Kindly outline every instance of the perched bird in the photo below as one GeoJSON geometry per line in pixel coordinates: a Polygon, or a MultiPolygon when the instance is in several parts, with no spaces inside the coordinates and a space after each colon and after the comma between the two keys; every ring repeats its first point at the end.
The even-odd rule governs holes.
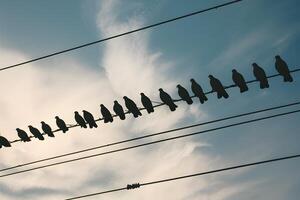
{"type": "Polygon", "coordinates": [[[2,148],[2,146],[7,147],[11,147],[11,146],[10,142],[5,138],[6,137],[0,136],[0,148],[2,148]]]}
{"type": "Polygon", "coordinates": [[[42,129],[44,132],[46,134],[50,137],[55,137],[51,128],[48,124],[43,121],[41,122],[42,126],[42,129]]]}
{"type": "Polygon", "coordinates": [[[178,94],[183,100],[187,102],[188,105],[189,103],[189,105],[193,103],[193,101],[189,94],[187,90],[179,84],[177,86],[178,90],[178,94]]]}
{"type": "Polygon", "coordinates": [[[293,79],[290,73],[287,63],[278,55],[276,55],[275,58],[276,59],[275,63],[275,67],[276,69],[279,73],[280,74],[284,77],[284,82],[293,82],[293,79]]]}
{"type": "Polygon", "coordinates": [[[56,123],[59,129],[62,130],[63,133],[66,133],[69,129],[66,125],[64,121],[57,116],[55,117],[56,119],[56,123]]]}
{"type": "Polygon", "coordinates": [[[116,114],[117,115],[118,115],[121,120],[124,120],[125,118],[125,114],[123,108],[118,102],[118,101],[115,100],[114,102],[113,109],[116,114]]]}
{"type": "Polygon", "coordinates": [[[126,96],[123,97],[123,98],[125,102],[125,105],[129,111],[130,112],[132,113],[135,118],[137,118],[137,117],[142,115],[140,111],[134,101],[129,98],[126,96]]]}
{"type": "Polygon", "coordinates": [[[202,105],[205,101],[207,101],[208,100],[204,92],[203,91],[202,87],[193,79],[190,79],[191,83],[191,87],[192,91],[199,99],[202,105]]]}
{"type": "Polygon", "coordinates": [[[36,128],[30,125],[28,126],[30,131],[33,135],[35,137],[39,139],[40,140],[44,140],[44,138],[40,131],[36,128]]]}
{"type": "Polygon", "coordinates": [[[92,114],[89,112],[85,110],[83,110],[83,116],[86,121],[89,125],[90,128],[94,128],[93,127],[97,128],[98,126],[96,123],[94,118],[92,114]]]}
{"type": "Polygon", "coordinates": [[[253,73],[256,78],[260,83],[260,87],[261,89],[268,88],[269,88],[268,80],[265,72],[264,69],[259,66],[255,63],[252,64],[253,68],[253,73]]]}
{"type": "Polygon", "coordinates": [[[25,131],[21,129],[17,128],[16,129],[16,130],[20,139],[22,140],[20,141],[27,142],[31,141],[31,140],[25,131]]]}
{"type": "Polygon", "coordinates": [[[159,90],[160,94],[160,98],[162,101],[164,103],[169,106],[169,107],[171,111],[175,111],[178,106],[174,103],[170,95],[164,91],[163,90],[161,87],[159,90]]]}
{"type": "Polygon", "coordinates": [[[224,88],[224,87],[220,81],[221,80],[219,80],[213,76],[211,75],[209,75],[210,83],[211,86],[213,91],[217,93],[217,97],[220,99],[221,97],[228,98],[229,96],[225,89],[224,88]]]}
{"type": "Polygon", "coordinates": [[[74,112],[75,116],[74,115],[75,120],[81,128],[87,128],[87,127],[86,123],[84,119],[78,112],[79,111],[76,111],[74,112]]]}
{"type": "Polygon", "coordinates": [[[242,74],[236,71],[238,70],[234,69],[232,71],[232,79],[235,84],[240,88],[240,93],[242,93],[246,91],[248,91],[248,87],[244,78],[242,74]]]}
{"type": "Polygon", "coordinates": [[[141,97],[141,100],[142,104],[146,109],[149,114],[155,111],[154,110],[154,109],[151,101],[149,97],[147,97],[144,93],[140,93],[141,97]]]}
{"type": "Polygon", "coordinates": [[[109,110],[102,104],[100,106],[100,110],[102,115],[104,119],[104,123],[113,122],[113,118],[109,110]]]}

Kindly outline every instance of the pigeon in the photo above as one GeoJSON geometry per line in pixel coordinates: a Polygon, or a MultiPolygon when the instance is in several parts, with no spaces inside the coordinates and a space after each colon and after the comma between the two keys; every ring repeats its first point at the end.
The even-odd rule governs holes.
{"type": "Polygon", "coordinates": [[[118,115],[121,120],[125,120],[125,114],[123,108],[118,102],[118,101],[115,100],[114,102],[113,109],[116,114],[117,115],[118,115]]]}
{"type": "Polygon", "coordinates": [[[148,113],[149,114],[155,111],[154,110],[154,109],[151,101],[149,97],[147,97],[144,93],[140,93],[141,97],[141,100],[142,104],[146,109],[148,113]]]}
{"type": "Polygon", "coordinates": [[[102,115],[104,119],[104,123],[113,122],[113,118],[109,110],[102,104],[100,106],[100,110],[102,115]]]}
{"type": "Polygon", "coordinates": [[[190,79],[191,83],[191,87],[192,91],[195,95],[196,96],[200,99],[199,100],[201,103],[202,104],[206,101],[208,100],[206,96],[203,91],[202,87],[193,79],[190,79]]]}
{"type": "Polygon", "coordinates": [[[137,117],[142,115],[140,111],[134,101],[129,98],[126,96],[123,97],[123,98],[125,102],[125,105],[129,111],[130,112],[132,113],[135,118],[137,118],[137,117]]]}
{"type": "Polygon", "coordinates": [[[232,79],[235,84],[240,88],[240,93],[242,93],[248,91],[248,87],[242,74],[236,71],[238,70],[234,69],[232,71],[232,79]]]}
{"type": "Polygon", "coordinates": [[[28,126],[30,131],[33,135],[35,137],[39,139],[40,140],[44,140],[44,138],[40,131],[36,128],[30,125],[28,126]]]}
{"type": "Polygon", "coordinates": [[[177,85],[178,91],[178,93],[181,98],[185,101],[186,101],[186,103],[190,105],[191,103],[192,105],[193,101],[189,94],[187,90],[179,84],[177,85]]]}
{"type": "Polygon", "coordinates": [[[10,142],[5,138],[6,137],[0,136],[0,148],[2,148],[2,146],[7,147],[11,147],[11,146],[10,142]]]}
{"type": "Polygon", "coordinates": [[[64,121],[57,116],[55,117],[56,119],[56,123],[59,129],[62,130],[63,133],[66,133],[69,129],[66,125],[64,121]]]}
{"type": "Polygon", "coordinates": [[[94,128],[93,127],[97,128],[98,126],[96,123],[94,118],[92,114],[89,112],[85,110],[83,110],[83,116],[86,121],[89,125],[90,128],[94,128]]]}
{"type": "Polygon", "coordinates": [[[210,80],[210,84],[212,88],[212,91],[216,92],[217,94],[218,99],[222,98],[220,97],[228,98],[229,96],[225,89],[224,88],[224,87],[220,81],[221,80],[219,80],[213,76],[211,75],[208,76],[210,80]]]}
{"type": "Polygon", "coordinates": [[[46,134],[50,137],[55,137],[51,128],[48,124],[43,121],[41,122],[42,126],[42,129],[44,132],[46,134]]]}
{"type": "Polygon", "coordinates": [[[276,69],[279,73],[280,74],[284,77],[284,82],[293,82],[293,79],[290,73],[287,63],[278,55],[276,55],[275,58],[276,59],[275,66],[276,69]]]}
{"type": "Polygon", "coordinates": [[[78,112],[79,111],[76,111],[74,112],[75,116],[74,115],[75,120],[80,127],[83,128],[87,128],[87,127],[86,123],[84,119],[78,112]]]}
{"type": "Polygon", "coordinates": [[[22,140],[20,141],[27,142],[31,141],[30,136],[29,138],[27,134],[24,130],[17,128],[16,129],[16,130],[20,139],[22,140]]]}
{"type": "Polygon", "coordinates": [[[169,107],[171,111],[175,111],[178,106],[174,103],[170,95],[164,91],[163,90],[161,87],[159,90],[160,94],[160,98],[162,101],[164,103],[169,106],[169,107]]]}
{"type": "Polygon", "coordinates": [[[268,88],[269,88],[268,80],[265,72],[264,69],[259,66],[255,63],[252,64],[253,68],[253,73],[256,78],[260,83],[260,87],[261,89],[268,88]]]}

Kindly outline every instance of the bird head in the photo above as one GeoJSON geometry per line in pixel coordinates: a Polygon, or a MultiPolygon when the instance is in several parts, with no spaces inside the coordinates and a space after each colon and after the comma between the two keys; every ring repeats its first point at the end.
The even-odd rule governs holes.
{"type": "Polygon", "coordinates": [[[233,69],[232,72],[235,73],[237,72],[236,69],[233,69]]]}
{"type": "Polygon", "coordinates": [[[211,75],[209,75],[208,78],[211,79],[214,77],[211,75]]]}
{"type": "Polygon", "coordinates": [[[195,81],[193,78],[189,80],[192,82],[196,82],[195,81]]]}
{"type": "Polygon", "coordinates": [[[141,96],[145,96],[145,94],[144,93],[140,93],[141,96]]]}
{"type": "Polygon", "coordinates": [[[78,114],[78,111],[73,112],[76,114],[78,114]]]}
{"type": "Polygon", "coordinates": [[[116,100],[113,102],[117,104],[119,102],[116,100]]]}
{"type": "Polygon", "coordinates": [[[180,88],[182,86],[179,84],[175,87],[180,88]]]}
{"type": "Polygon", "coordinates": [[[82,110],[83,114],[84,113],[88,112],[86,110],[82,110]]]}
{"type": "Polygon", "coordinates": [[[28,127],[30,128],[34,128],[30,125],[28,127]]]}
{"type": "Polygon", "coordinates": [[[128,99],[128,97],[126,96],[124,96],[123,99],[128,99]]]}
{"type": "Polygon", "coordinates": [[[57,116],[55,116],[55,119],[59,119],[59,117],[57,116]]]}
{"type": "Polygon", "coordinates": [[[163,91],[163,89],[161,88],[159,88],[159,91],[163,91]]]}
{"type": "Polygon", "coordinates": [[[45,124],[45,122],[43,121],[41,121],[41,124],[45,124]]]}
{"type": "Polygon", "coordinates": [[[252,66],[255,67],[258,65],[256,63],[252,63],[252,66]]]}
{"type": "Polygon", "coordinates": [[[281,56],[277,55],[276,54],[275,59],[280,59],[280,57],[281,56]]]}

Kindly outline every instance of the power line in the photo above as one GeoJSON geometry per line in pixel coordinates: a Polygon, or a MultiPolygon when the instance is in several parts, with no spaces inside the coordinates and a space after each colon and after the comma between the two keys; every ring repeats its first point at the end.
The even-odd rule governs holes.
{"type": "MultiPolygon", "coordinates": [[[[226,171],[249,167],[251,166],[260,165],[268,163],[281,161],[290,159],[299,158],[300,154],[296,154],[294,155],[272,159],[255,162],[232,166],[230,167],[222,168],[214,170],[202,172],[176,177],[167,179],[163,179],[155,181],[142,183],[141,184],[137,183],[135,188],[131,188],[133,189],[138,188],[144,186],[157,184],[161,183],[174,181],[178,180],[183,179],[210,174],[226,171]]],[[[118,189],[109,190],[101,192],[93,193],[75,197],[64,199],[67,200],[71,200],[89,197],[108,193],[111,193],[124,190],[129,190],[128,185],[127,186],[127,187],[118,188],[118,189]]]]}
{"type": "Polygon", "coordinates": [[[235,0],[226,3],[217,5],[212,7],[190,13],[177,17],[166,20],[156,23],[146,26],[126,32],[115,35],[102,39],[74,47],[60,51],[56,52],[43,56],[39,57],[26,61],[15,64],[1,68],[0,67],[0,71],[1,71],[13,68],[40,60],[55,56],[61,54],[72,51],[89,46],[99,43],[100,43],[113,39],[123,36],[127,35],[144,30],[158,26],[189,17],[203,13],[209,11],[227,6],[243,1],[244,0],[235,0]]]}
{"type": "MultiPolygon", "coordinates": [[[[295,68],[297,69],[290,70],[290,73],[295,73],[300,71],[300,68],[295,68]]],[[[233,84],[232,85],[226,86],[223,88],[227,89],[235,87],[237,87],[237,85],[233,84]]],[[[282,76],[279,74],[275,74],[267,77],[268,79],[273,78],[278,76],[282,76]]],[[[246,82],[247,84],[257,82],[259,81],[255,79],[246,82]]],[[[21,142],[23,141],[19,139],[15,139],[17,140],[10,141],[10,143],[21,142]]],[[[152,106],[155,107],[159,107],[165,105],[165,103],[161,103],[159,104],[152,106]]],[[[70,128],[68,129],[77,127],[79,126],[77,123],[76,125],[71,125],[67,127],[70,128]]],[[[207,95],[208,94],[215,93],[212,90],[204,93],[207,95]]],[[[178,102],[183,100],[182,99],[174,99],[174,102],[178,102]]],[[[104,118],[99,118],[95,120],[96,122],[104,120],[102,119],[104,118]]],[[[53,133],[61,131],[60,129],[57,129],[53,131],[53,133]]],[[[128,111],[126,111],[125,114],[130,114],[130,112],[128,111]]],[[[141,108],[138,110],[145,110],[145,108],[141,108]]],[[[112,117],[119,117],[116,115],[112,115],[112,117]]],[[[197,97],[194,95],[190,97],[193,98],[197,97]]],[[[34,136],[29,136],[29,138],[34,138],[34,136]]],[[[44,133],[42,133],[42,135],[47,135],[44,133]]]]}
{"type": "Polygon", "coordinates": [[[246,124],[264,120],[287,115],[300,112],[300,108],[299,110],[296,110],[277,114],[259,118],[254,119],[236,123],[231,124],[215,128],[205,130],[186,134],[178,136],[171,137],[154,141],[140,144],[122,148],[117,149],[104,152],[76,158],[58,162],[50,164],[40,166],[27,169],[14,172],[1,175],[0,174],[0,178],[1,178],[14,175],[23,173],[40,169],[63,164],[91,158],[105,155],[120,152],[145,146],[151,145],[168,141],[175,140],[182,138],[189,137],[201,134],[215,131],[231,127],[233,127],[246,124]]]}
{"type": "Polygon", "coordinates": [[[291,103],[267,108],[244,113],[230,116],[209,121],[199,123],[186,126],[168,130],[150,134],[125,140],[115,142],[102,145],[94,147],[68,153],[55,156],[38,160],[25,163],[6,168],[2,169],[0,169],[0,172],[9,170],[26,166],[51,160],[68,156],[77,154],[94,150],[99,149],[106,147],[113,146],[130,142],[140,140],[146,138],[152,137],[165,134],[168,133],[177,131],[191,128],[209,124],[213,124],[217,122],[225,121],[230,119],[239,118],[245,116],[256,114],[279,109],[293,106],[298,105],[300,104],[300,101],[299,101],[291,103]]]}

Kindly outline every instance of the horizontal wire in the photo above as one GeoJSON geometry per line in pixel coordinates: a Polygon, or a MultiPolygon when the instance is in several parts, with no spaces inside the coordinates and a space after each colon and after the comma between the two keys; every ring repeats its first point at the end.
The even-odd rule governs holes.
{"type": "Polygon", "coordinates": [[[0,172],[18,168],[22,167],[51,160],[77,154],[107,147],[130,142],[133,141],[141,140],[142,139],[156,136],[161,135],[168,133],[177,131],[187,129],[204,125],[211,124],[231,119],[238,118],[245,116],[256,114],[273,110],[275,110],[292,106],[299,105],[300,101],[296,101],[296,102],[291,103],[263,109],[253,111],[245,113],[234,115],[217,119],[209,121],[199,123],[186,126],[168,130],[150,134],[125,140],[110,143],[94,147],[81,150],[68,153],[55,156],[25,163],[16,165],[11,167],[0,169],[0,172]]]}
{"type": "Polygon", "coordinates": [[[300,112],[300,108],[299,110],[296,110],[277,114],[245,121],[231,124],[215,128],[205,130],[191,133],[178,136],[171,137],[154,141],[131,146],[103,152],[101,153],[94,154],[73,159],[58,162],[50,164],[40,166],[27,169],[14,172],[1,175],[0,174],[0,178],[1,178],[14,175],[23,173],[36,170],[50,167],[54,166],[68,163],[91,158],[101,156],[118,152],[126,151],[132,149],[155,144],[178,139],[192,136],[201,134],[215,131],[228,128],[242,125],[255,122],[273,118],[287,115],[300,112]]]}

